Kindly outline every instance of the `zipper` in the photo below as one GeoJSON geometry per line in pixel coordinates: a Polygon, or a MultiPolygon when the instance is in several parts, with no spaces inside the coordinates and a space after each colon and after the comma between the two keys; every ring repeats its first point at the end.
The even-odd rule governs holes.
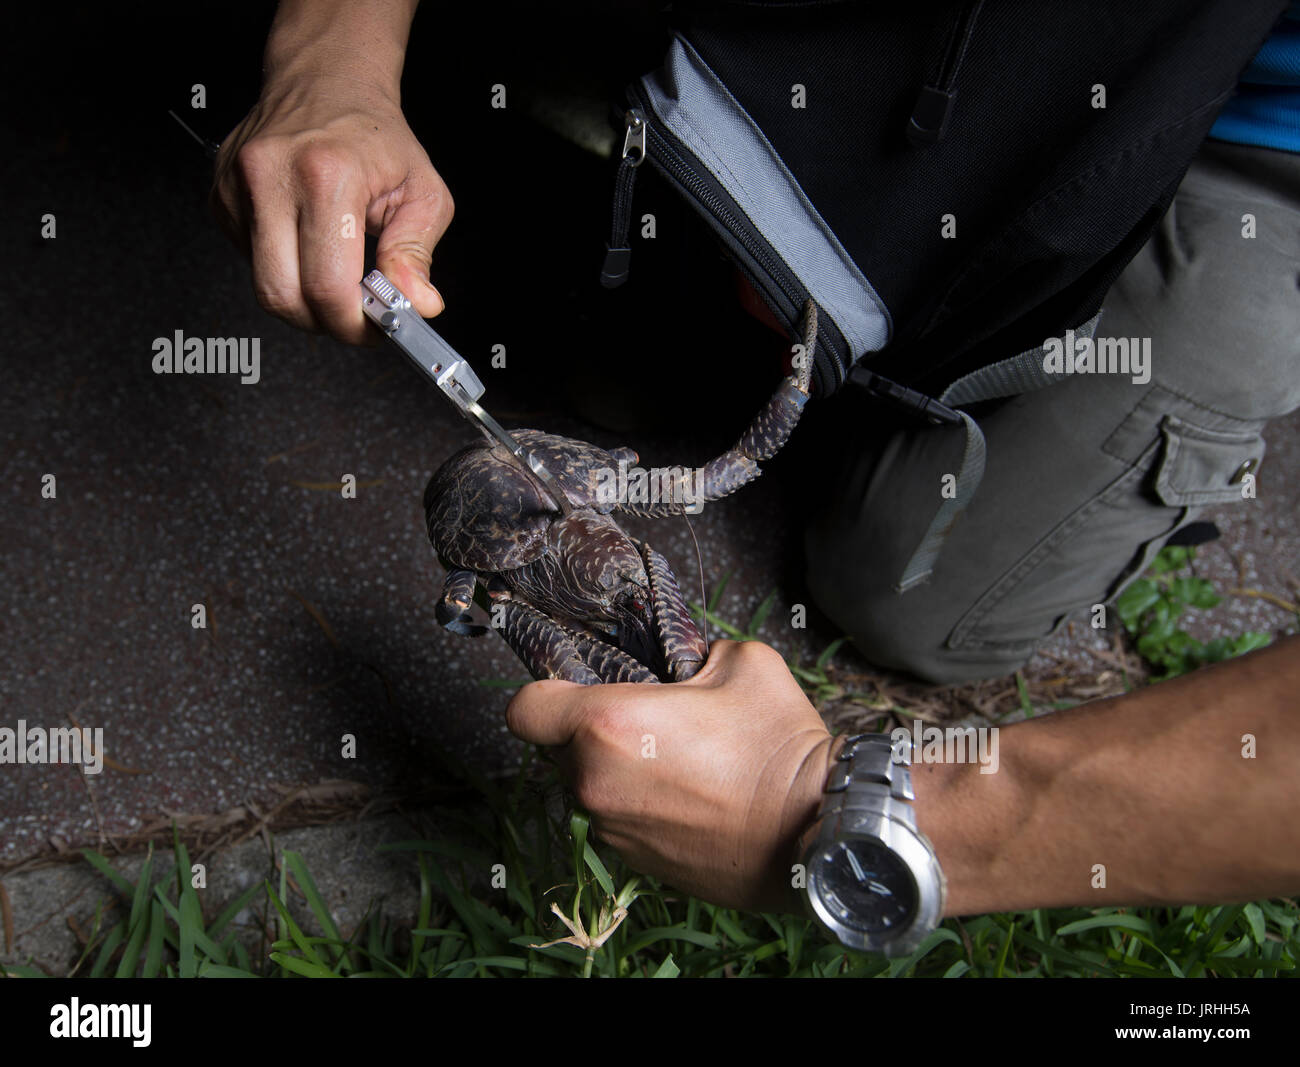
{"type": "Polygon", "coordinates": [[[634,187],[636,171],[646,158],[646,138],[647,126],[642,111],[631,109],[625,113],[625,133],[621,159],[615,181],[610,239],[606,244],[606,254],[601,273],[601,284],[606,288],[616,288],[626,281],[630,268],[631,249],[629,241],[634,187]]]}
{"type": "Polygon", "coordinates": [[[957,77],[971,40],[984,0],[968,0],[950,28],[937,74],[923,86],[916,101],[906,129],[907,138],[912,147],[923,148],[935,144],[946,135],[953,110],[957,88],[957,77]]]}
{"type": "MultiPolygon", "coordinates": [[[[810,293],[764,239],[751,231],[750,224],[729,193],[698,164],[646,118],[646,107],[636,87],[631,92],[636,101],[626,114],[623,153],[615,183],[613,222],[601,282],[610,288],[625,282],[630,264],[631,250],[627,240],[636,167],[646,158],[688,198],[727,246],[741,270],[778,320],[794,330],[810,293]]],[[[850,361],[847,343],[830,316],[823,316],[818,345],[825,353],[814,353],[814,370],[821,369],[823,381],[817,383],[826,394],[843,384],[850,361]]]]}

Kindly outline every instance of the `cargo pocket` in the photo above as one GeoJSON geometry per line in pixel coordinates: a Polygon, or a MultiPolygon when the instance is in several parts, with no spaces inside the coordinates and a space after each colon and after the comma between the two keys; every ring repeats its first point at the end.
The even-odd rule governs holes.
{"type": "Polygon", "coordinates": [[[1258,429],[1243,432],[1207,429],[1187,422],[1174,415],[1166,415],[1162,421],[1161,430],[1164,443],[1164,455],[1154,486],[1155,492],[1162,502],[1171,506],[1200,507],[1210,504],[1238,502],[1253,497],[1253,482],[1264,454],[1265,443],[1258,429]]]}
{"type": "Polygon", "coordinates": [[[1251,484],[1264,454],[1263,423],[1232,420],[1234,427],[1210,429],[1188,422],[1187,418],[1166,413],[1159,423],[1159,435],[1122,475],[1064,519],[988,589],[955,626],[946,643],[949,649],[1028,657],[1040,642],[1060,629],[1072,614],[1089,611],[1094,604],[1108,603],[1145,570],[1171,534],[1189,522],[1207,505],[1239,502],[1252,496],[1251,484]]]}

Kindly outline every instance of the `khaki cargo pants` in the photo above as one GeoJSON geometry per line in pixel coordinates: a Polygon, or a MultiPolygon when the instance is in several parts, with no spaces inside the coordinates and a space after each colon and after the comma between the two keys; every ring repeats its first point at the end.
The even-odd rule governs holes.
{"type": "Polygon", "coordinates": [[[942,472],[956,472],[964,438],[959,428],[925,426],[873,437],[873,408],[864,405],[856,442],[840,442],[851,460],[837,478],[828,510],[812,519],[806,535],[809,587],[820,608],[849,634],[868,661],[948,684],[1014,672],[1071,616],[1084,618],[1094,604],[1109,602],[1142,571],[1169,536],[1211,504],[1251,505],[1242,490],[1265,456],[1261,431],[1267,421],[1300,407],[1300,155],[1207,141],[1157,231],[1107,295],[1097,337],[1151,338],[1150,381],[1136,385],[1131,374],[1086,374],[997,404],[977,416],[987,442],[986,475],[966,510],[958,517],[929,580],[901,595],[893,589],[938,506],[942,472]]]}

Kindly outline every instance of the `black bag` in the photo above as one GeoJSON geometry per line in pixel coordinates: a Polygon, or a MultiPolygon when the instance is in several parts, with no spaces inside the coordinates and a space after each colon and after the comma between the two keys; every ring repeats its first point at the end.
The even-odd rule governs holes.
{"type": "Polygon", "coordinates": [[[825,395],[850,378],[937,421],[967,424],[967,452],[956,500],[936,517],[931,558],[916,558],[899,584],[904,589],[927,575],[945,530],[983,475],[983,439],[960,405],[1037,388],[1054,380],[1029,358],[1014,358],[1071,329],[1090,331],[1107,290],[1167,209],[1191,159],[1288,0],[992,0],[961,3],[765,2],[680,3],[665,65],[632,85],[603,283],[617,286],[628,272],[632,185],[637,167],[646,157],[700,213],[779,320],[793,330],[809,295],[819,305],[822,330],[814,361],[814,385],[825,395]]]}
{"type": "MultiPolygon", "coordinates": [[[[858,359],[922,386],[936,387],[983,362],[1028,348],[1092,317],[1107,289],[1159,220],[1210,124],[1285,6],[1286,0],[1120,0],[1078,3],[1007,0],[961,3],[767,2],[680,3],[674,42],[662,69],[636,82],[629,102],[645,121],[648,157],[705,217],[782,321],[793,324],[809,291],[835,327],[815,366],[820,391],[837,388],[858,359]]],[[[622,273],[616,255],[609,274],[622,273]]]]}

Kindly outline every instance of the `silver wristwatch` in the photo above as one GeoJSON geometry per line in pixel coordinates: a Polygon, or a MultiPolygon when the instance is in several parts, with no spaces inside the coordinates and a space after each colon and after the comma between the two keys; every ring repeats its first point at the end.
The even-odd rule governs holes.
{"type": "Polygon", "coordinates": [[[828,782],[817,835],[804,858],[807,900],[813,916],[846,947],[893,957],[912,953],[941,920],[946,894],[946,882],[930,841],[917,829],[909,767],[911,760],[911,739],[894,741],[886,734],[865,734],[848,738],[828,782]]]}

